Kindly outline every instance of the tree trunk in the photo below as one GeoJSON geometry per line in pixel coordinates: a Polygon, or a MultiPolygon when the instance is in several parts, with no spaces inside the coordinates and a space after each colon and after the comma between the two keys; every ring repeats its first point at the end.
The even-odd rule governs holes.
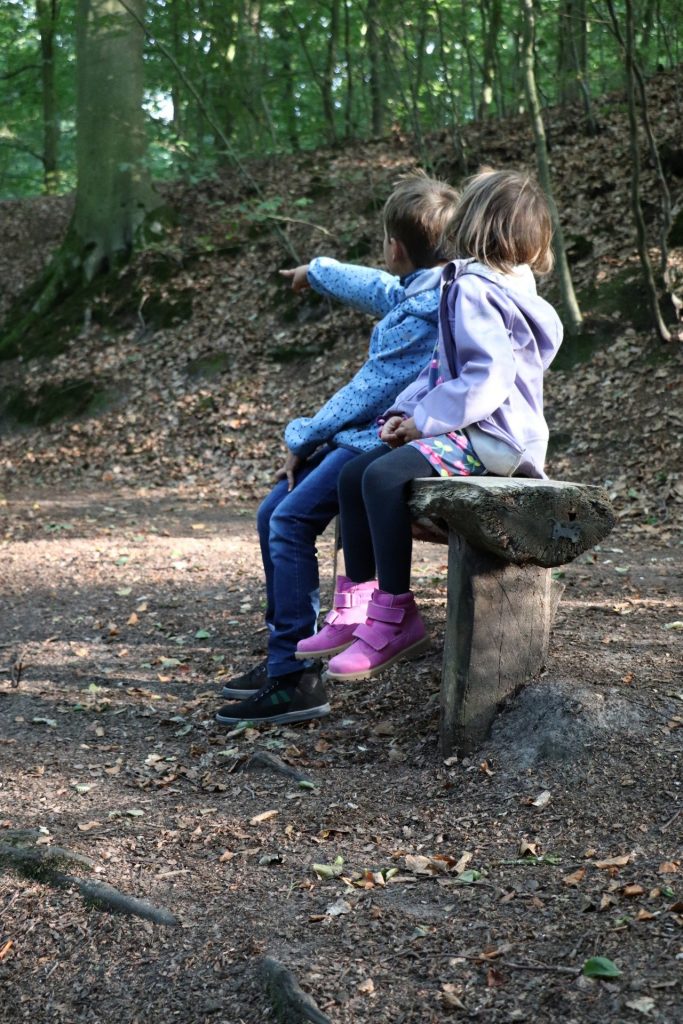
{"type": "Polygon", "coordinates": [[[482,119],[490,115],[494,99],[494,85],[496,74],[496,63],[497,43],[502,21],[502,5],[501,0],[480,0],[480,10],[482,22],[482,30],[484,38],[482,92],[478,116],[482,119]]]}
{"type": "Polygon", "coordinates": [[[451,122],[450,129],[451,138],[458,170],[463,177],[467,174],[467,164],[462,136],[460,128],[460,111],[453,84],[453,80],[449,66],[452,59],[452,47],[447,47],[442,7],[439,0],[434,0],[438,31],[441,66],[441,72],[443,76],[450,109],[451,122]]]}
{"type": "Polygon", "coordinates": [[[538,93],[536,88],[534,46],[534,0],[523,0],[525,18],[524,23],[524,46],[525,90],[531,119],[535,145],[538,175],[549,205],[554,231],[553,238],[561,292],[565,311],[572,332],[576,332],[581,326],[583,319],[573,287],[559,215],[552,191],[545,132],[538,93]]]}
{"type": "Polygon", "coordinates": [[[336,51],[339,33],[339,26],[340,0],[331,0],[329,34],[324,72],[321,86],[323,113],[326,125],[327,133],[330,144],[335,144],[337,139],[335,120],[334,94],[334,84],[336,57],[336,51]]]}
{"type": "Polygon", "coordinates": [[[653,323],[661,340],[667,342],[671,341],[671,335],[663,320],[659,304],[657,290],[648,250],[646,232],[640,196],[640,153],[636,107],[636,75],[634,45],[633,5],[631,0],[626,0],[625,9],[625,63],[631,160],[631,202],[636,228],[637,246],[646,288],[649,299],[653,323]]]}
{"type": "Polygon", "coordinates": [[[117,0],[79,0],[77,19],[77,195],[72,227],[83,255],[83,268],[87,281],[131,255],[137,234],[148,212],[161,204],[150,185],[144,163],[146,148],[143,97],[144,0],[128,0],[128,10],[117,0]]]}
{"type": "MultiPolygon", "coordinates": [[[[151,186],[144,163],[146,147],[143,105],[144,0],[79,0],[77,16],[77,184],[75,209],[65,240],[40,278],[17,301],[11,309],[0,338],[0,356],[37,354],[46,343],[39,331],[34,339],[29,333],[57,304],[96,277],[130,258],[135,247],[143,242],[143,230],[148,216],[162,204],[151,186]]],[[[149,228],[156,236],[163,230],[156,217],[149,228]]]]}
{"type": "Polygon", "coordinates": [[[384,112],[382,78],[382,66],[380,44],[379,17],[379,0],[368,0],[366,11],[367,29],[367,42],[369,66],[369,83],[371,102],[371,114],[372,134],[376,139],[384,134],[384,112]]]}
{"type": "Polygon", "coordinates": [[[57,192],[59,183],[58,160],[58,152],[60,131],[55,84],[54,39],[58,15],[58,7],[57,0],[36,0],[36,13],[39,26],[40,37],[43,126],[43,145],[44,191],[48,194],[57,192]]]}

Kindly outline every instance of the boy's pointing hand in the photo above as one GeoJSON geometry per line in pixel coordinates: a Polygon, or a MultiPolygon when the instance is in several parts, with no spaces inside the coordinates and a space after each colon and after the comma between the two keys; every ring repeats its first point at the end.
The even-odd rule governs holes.
{"type": "Polygon", "coordinates": [[[280,275],[290,280],[292,290],[296,293],[306,290],[310,287],[307,276],[308,270],[308,264],[293,269],[279,270],[280,275]]]}

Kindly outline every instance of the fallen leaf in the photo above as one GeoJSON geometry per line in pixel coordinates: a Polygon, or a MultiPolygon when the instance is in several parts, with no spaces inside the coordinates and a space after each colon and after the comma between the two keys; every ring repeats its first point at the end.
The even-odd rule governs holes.
{"type": "Polygon", "coordinates": [[[584,879],[586,872],[586,868],[580,868],[572,873],[562,877],[563,884],[567,886],[578,886],[584,879]]]}
{"type": "Polygon", "coordinates": [[[279,811],[274,809],[263,812],[255,816],[250,819],[249,824],[253,826],[276,817],[279,813],[279,811]]]}
{"type": "Polygon", "coordinates": [[[86,832],[90,831],[95,828],[101,826],[101,822],[97,820],[87,821],[89,822],[78,823],[78,830],[82,832],[86,832]]]}
{"type": "Polygon", "coordinates": [[[0,961],[6,958],[13,946],[13,940],[9,939],[0,948],[0,961]]]}
{"type": "Polygon", "coordinates": [[[361,993],[367,995],[373,994],[375,990],[374,981],[370,978],[360,982],[356,989],[361,993]]]}
{"type": "Polygon", "coordinates": [[[604,977],[608,978],[619,977],[622,973],[614,963],[609,958],[598,956],[590,958],[584,963],[582,971],[583,975],[587,977],[604,977]]]}
{"type": "Polygon", "coordinates": [[[539,857],[539,844],[525,840],[521,840],[518,849],[518,855],[521,857],[539,857]]]}
{"type": "Polygon", "coordinates": [[[629,884],[622,887],[622,892],[625,897],[634,897],[638,896],[643,895],[645,891],[642,885],[636,884],[629,884]]]}
{"type": "Polygon", "coordinates": [[[651,997],[643,996],[635,999],[626,1001],[625,1005],[630,1008],[645,1015],[649,1015],[655,1006],[655,1001],[651,997]]]}
{"type": "Polygon", "coordinates": [[[532,802],[532,806],[539,808],[545,807],[549,803],[551,799],[551,794],[549,790],[543,790],[532,802]]]}
{"type": "Polygon", "coordinates": [[[661,874],[670,874],[677,873],[679,869],[679,862],[664,862],[659,866],[658,873],[661,874]]]}
{"type": "Polygon", "coordinates": [[[447,983],[442,985],[441,997],[444,1003],[447,1007],[455,1009],[466,1010],[466,1007],[459,997],[455,986],[449,983],[447,983]]]}
{"type": "Polygon", "coordinates": [[[332,917],[343,915],[351,913],[353,908],[351,906],[347,901],[340,897],[334,903],[327,907],[326,912],[325,912],[327,916],[332,917]]]}
{"type": "Polygon", "coordinates": [[[343,857],[337,856],[332,864],[315,863],[311,866],[313,870],[319,878],[327,880],[333,878],[338,877],[342,874],[344,861],[343,857]]]}
{"type": "Polygon", "coordinates": [[[595,862],[595,867],[601,869],[608,869],[608,868],[625,866],[633,860],[633,853],[622,855],[602,860],[595,862]]]}
{"type": "Polygon", "coordinates": [[[487,973],[487,987],[491,988],[504,986],[506,983],[506,979],[502,973],[495,967],[490,967],[487,973]]]}

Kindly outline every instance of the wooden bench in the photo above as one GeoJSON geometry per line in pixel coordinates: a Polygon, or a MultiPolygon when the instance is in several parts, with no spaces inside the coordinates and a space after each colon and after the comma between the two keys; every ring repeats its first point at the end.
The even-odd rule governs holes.
{"type": "Polygon", "coordinates": [[[616,521],[608,496],[601,487],[546,480],[488,477],[470,478],[427,478],[414,481],[410,506],[415,521],[413,534],[419,539],[448,543],[447,612],[441,690],[440,741],[443,756],[468,754],[485,739],[500,703],[540,673],[546,661],[550,630],[563,587],[551,574],[551,569],[570,562],[608,535],[616,521]]]}

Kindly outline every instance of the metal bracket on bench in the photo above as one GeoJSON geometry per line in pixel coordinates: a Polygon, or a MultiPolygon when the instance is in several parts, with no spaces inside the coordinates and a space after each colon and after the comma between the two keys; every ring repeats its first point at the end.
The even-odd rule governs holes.
{"type": "Polygon", "coordinates": [[[574,543],[578,543],[581,538],[581,529],[579,525],[569,525],[556,520],[552,520],[553,526],[551,536],[553,540],[564,539],[568,539],[574,543]]]}

